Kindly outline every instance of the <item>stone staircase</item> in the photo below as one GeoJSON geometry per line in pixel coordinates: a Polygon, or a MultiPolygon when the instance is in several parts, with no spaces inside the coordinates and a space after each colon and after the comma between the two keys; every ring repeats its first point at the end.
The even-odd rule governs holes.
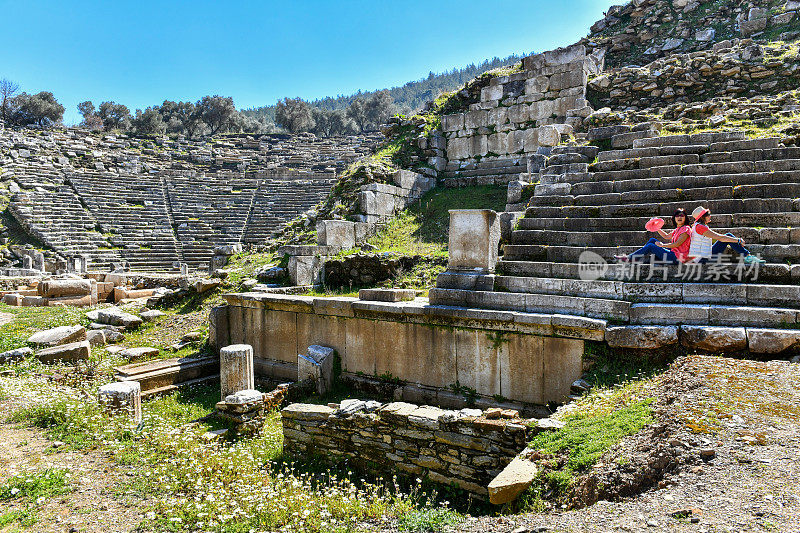
{"type": "MultiPolygon", "coordinates": [[[[776,138],[747,139],[741,131],[639,138],[633,141],[633,148],[600,152],[594,147],[557,147],[542,170],[523,218],[518,221],[494,276],[451,271],[441,275],[430,295],[430,303],[491,309],[574,315],[623,324],[683,324],[797,328],[800,315],[800,148],[784,148],[776,138]],[[669,219],[676,208],[683,207],[690,213],[698,204],[711,208],[713,229],[721,233],[731,232],[744,239],[749,250],[768,261],[763,266],[746,265],[731,254],[730,262],[702,267],[616,264],[604,264],[616,254],[629,254],[655,235],[644,230],[644,223],[654,215],[669,219]],[[584,263],[587,257],[598,266],[590,276],[584,263]]],[[[538,176],[526,177],[535,182],[538,176]]]]}
{"type": "MultiPolygon", "coordinates": [[[[68,180],[105,233],[121,248],[119,252],[123,259],[135,270],[160,271],[173,269],[173,263],[180,260],[161,190],[161,177],[148,175],[123,175],[99,172],[84,172],[70,175],[68,180]]],[[[109,265],[90,263],[90,267],[105,267],[109,265]]]]}
{"type": "Polygon", "coordinates": [[[528,165],[526,156],[521,155],[515,158],[495,158],[467,164],[455,162],[449,164],[439,180],[440,184],[445,187],[463,187],[479,185],[505,185],[512,181],[519,179],[520,174],[528,172],[528,165]]]}
{"type": "Polygon", "coordinates": [[[335,183],[332,175],[324,175],[309,179],[267,179],[262,182],[256,195],[253,207],[243,239],[247,243],[257,244],[262,243],[276,232],[284,225],[298,215],[312,208],[326,197],[335,183]]]}

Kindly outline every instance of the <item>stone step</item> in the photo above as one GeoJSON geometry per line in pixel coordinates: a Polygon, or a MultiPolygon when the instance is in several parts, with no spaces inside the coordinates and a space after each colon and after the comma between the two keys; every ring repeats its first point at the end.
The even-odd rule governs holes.
{"type": "MultiPolygon", "coordinates": [[[[590,251],[600,256],[607,261],[613,261],[614,255],[627,255],[638,249],[642,245],[627,246],[591,247],[555,245],[513,245],[504,245],[504,258],[508,260],[561,262],[578,262],[582,253],[586,251],[590,251]]],[[[800,263],[800,244],[777,244],[773,245],[747,244],[748,250],[769,262],[789,262],[795,264],[800,263]]]]}
{"type": "MultiPolygon", "coordinates": [[[[603,180],[589,180],[581,182],[572,182],[570,187],[563,184],[554,188],[565,191],[574,196],[592,194],[623,193],[638,191],[655,191],[677,189],[691,190],[700,188],[719,187],[731,187],[774,186],[800,182],[800,172],[794,171],[783,171],[770,173],[751,173],[712,175],[700,177],[692,176],[683,176],[652,178],[622,179],[615,175],[615,181],[603,180]]],[[[546,186],[539,189],[547,189],[546,186]]]]}
{"type": "Polygon", "coordinates": [[[430,304],[537,313],[554,313],[602,319],[619,323],[673,325],[689,324],[698,325],[742,326],[797,328],[800,312],[796,309],[741,305],[669,303],[653,303],[649,302],[633,303],[625,301],[546,294],[516,293],[435,288],[429,291],[430,304]]]}
{"type": "MultiPolygon", "coordinates": [[[[736,261],[727,264],[696,266],[689,267],[682,265],[651,265],[646,262],[633,268],[629,264],[617,263],[608,263],[605,268],[594,276],[604,280],[670,282],[702,281],[711,282],[730,282],[800,284],[800,265],[791,265],[783,263],[767,263],[759,265],[757,271],[749,265],[742,265],[736,261]]],[[[541,261],[522,261],[503,259],[497,264],[497,272],[503,275],[527,277],[570,279],[579,279],[589,273],[577,263],[564,263],[541,261]]]]}
{"type": "MultiPolygon", "coordinates": [[[[560,231],[643,231],[645,224],[651,217],[628,217],[622,218],[520,218],[517,223],[517,230],[538,230],[548,229],[560,231]]],[[[714,214],[714,220],[715,226],[726,228],[762,228],[764,232],[774,229],[779,232],[800,226],[800,212],[787,212],[783,213],[774,212],[770,213],[740,214],[714,214]]],[[[664,230],[669,232],[670,217],[664,217],[668,224],[664,230]]]]}
{"type": "Polygon", "coordinates": [[[633,148],[672,146],[679,145],[708,145],[716,143],[745,140],[746,136],[745,132],[739,131],[731,132],[716,132],[663,136],[639,139],[633,142],[633,148]]]}
{"type": "MultiPolygon", "coordinates": [[[[512,232],[511,244],[535,244],[544,245],[557,244],[571,246],[600,247],[617,246],[629,246],[644,245],[648,240],[656,235],[643,229],[639,231],[562,231],[550,229],[546,230],[517,230],[512,232]]],[[[800,243],[800,228],[777,228],[755,229],[751,227],[715,227],[715,231],[724,234],[731,233],[744,240],[746,245],[757,244],[793,244],[800,243]]]]}
{"type": "MultiPolygon", "coordinates": [[[[533,206],[526,209],[526,217],[562,218],[599,218],[620,217],[671,216],[676,209],[683,208],[691,211],[692,205],[699,202],[695,201],[688,205],[683,201],[652,203],[610,204],[594,206],[533,206]]],[[[713,199],[703,202],[704,206],[711,210],[712,214],[750,214],[780,212],[800,212],[800,199],[784,198],[769,199],[757,198],[738,198],[736,199],[713,199]]]]}

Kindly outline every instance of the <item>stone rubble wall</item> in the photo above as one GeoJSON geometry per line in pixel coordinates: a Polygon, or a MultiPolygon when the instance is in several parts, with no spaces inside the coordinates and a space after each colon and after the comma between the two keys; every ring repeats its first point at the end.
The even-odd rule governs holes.
{"type": "Polygon", "coordinates": [[[447,139],[446,150],[449,169],[476,162],[536,153],[539,148],[555,146],[561,141],[561,135],[571,133],[571,127],[565,124],[569,115],[586,116],[591,112],[585,101],[587,77],[602,70],[602,57],[587,55],[582,44],[523,58],[521,71],[505,76],[493,78],[488,86],[482,88],[480,102],[470,105],[470,111],[442,116],[442,128],[447,139]]]}
{"type": "Polygon", "coordinates": [[[772,94],[795,89],[800,79],[800,58],[796,44],[783,44],[769,47],[747,40],[734,42],[728,41],[716,44],[711,50],[673,56],[655,61],[643,67],[626,67],[606,72],[590,80],[588,97],[597,108],[606,107],[629,110],[639,108],[660,107],[676,102],[703,102],[719,97],[751,96],[772,94]]]}
{"type": "Polygon", "coordinates": [[[421,174],[405,170],[400,170],[393,175],[394,185],[378,183],[369,184],[361,187],[359,194],[359,204],[363,217],[363,221],[371,224],[386,222],[398,212],[418,201],[426,193],[436,186],[435,178],[425,176],[421,174]]]}
{"type": "Polygon", "coordinates": [[[292,404],[282,410],[284,450],[294,456],[323,455],[327,457],[349,458],[384,473],[398,472],[461,488],[484,499],[488,497],[487,485],[527,445],[530,430],[528,421],[517,419],[487,419],[478,408],[453,411],[401,402],[385,404],[346,399],[337,407],[303,404],[292,404]]]}
{"type": "Polygon", "coordinates": [[[800,0],[727,0],[721,3],[696,0],[634,0],[623,5],[611,6],[604,18],[593,25],[585,42],[590,49],[603,49],[607,51],[606,61],[609,67],[622,67],[626,65],[641,65],[662,57],[709,49],[720,41],[736,38],[751,38],[765,41],[770,40],[791,41],[800,36],[800,0]]]}

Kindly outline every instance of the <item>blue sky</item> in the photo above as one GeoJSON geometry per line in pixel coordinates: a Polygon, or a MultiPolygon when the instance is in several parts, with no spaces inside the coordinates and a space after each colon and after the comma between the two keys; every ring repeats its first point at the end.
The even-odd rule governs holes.
{"type": "Polygon", "coordinates": [[[110,0],[93,2],[73,1],[0,0],[0,34],[4,35],[0,55],[0,76],[15,80],[25,92],[51,91],[66,108],[65,123],[72,123],[80,119],[75,107],[79,102],[113,100],[134,109],[160,103],[165,99],[194,101],[209,93],[233,97],[238,108],[272,104],[284,96],[310,99],[394,86],[438,72],[496,56],[549,49],[573,43],[588,33],[588,28],[615,2],[603,0],[453,1],[448,0],[364,1],[327,2],[312,0],[244,2],[176,1],[171,2],[110,0]]]}

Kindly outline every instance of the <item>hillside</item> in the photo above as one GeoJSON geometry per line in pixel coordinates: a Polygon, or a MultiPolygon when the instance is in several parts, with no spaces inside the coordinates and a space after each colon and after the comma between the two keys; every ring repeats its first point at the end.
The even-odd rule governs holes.
{"type": "MultiPolygon", "coordinates": [[[[516,54],[512,54],[504,58],[498,58],[488,59],[478,64],[471,64],[461,68],[454,68],[448,72],[438,73],[430,72],[426,78],[409,82],[404,85],[387,89],[395,104],[401,113],[407,113],[420,110],[427,102],[432,101],[442,93],[452,91],[484,72],[519,62],[522,56],[516,54]]],[[[346,108],[356,99],[369,96],[380,90],[374,91],[362,91],[349,95],[323,98],[309,102],[312,106],[332,111],[346,108]]],[[[242,110],[243,114],[259,119],[263,118],[272,123],[275,123],[275,105],[269,105],[242,110]]]]}

